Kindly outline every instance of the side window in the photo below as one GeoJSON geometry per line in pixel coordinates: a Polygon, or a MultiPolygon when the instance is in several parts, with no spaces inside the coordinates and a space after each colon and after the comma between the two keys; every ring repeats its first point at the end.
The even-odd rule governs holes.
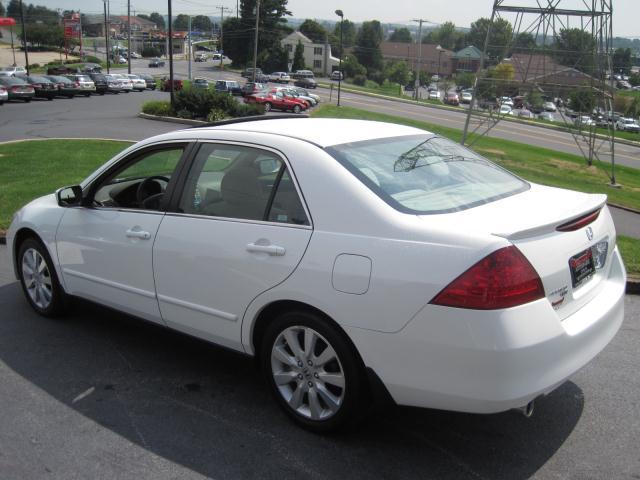
{"type": "Polygon", "coordinates": [[[274,153],[254,148],[230,145],[203,144],[197,154],[187,179],[178,208],[180,212],[185,213],[251,220],[267,220],[277,222],[307,224],[303,209],[292,181],[281,158],[274,153]],[[278,182],[283,186],[282,194],[278,182]]]}
{"type": "Polygon", "coordinates": [[[112,174],[97,187],[94,196],[94,206],[99,207],[133,208],[138,209],[158,210],[166,188],[176,168],[184,150],[184,146],[155,150],[142,155],[132,163],[127,163],[126,166],[112,174]]]}

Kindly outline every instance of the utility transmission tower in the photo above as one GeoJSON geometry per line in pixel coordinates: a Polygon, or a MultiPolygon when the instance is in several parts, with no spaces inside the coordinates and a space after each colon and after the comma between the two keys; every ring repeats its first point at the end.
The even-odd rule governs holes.
{"type": "Polygon", "coordinates": [[[610,161],[610,168],[607,172],[611,185],[615,185],[615,151],[613,115],[614,86],[611,59],[613,33],[612,28],[613,0],[583,0],[579,2],[564,0],[494,0],[491,14],[473,87],[473,98],[467,113],[462,143],[472,145],[508,115],[500,112],[500,96],[515,97],[524,109],[538,114],[544,108],[550,110],[557,109],[555,116],[571,134],[589,166],[595,162],[610,161]],[[501,40],[498,30],[504,27],[504,19],[512,25],[511,34],[501,40]],[[570,31],[579,39],[579,45],[568,41],[570,31]],[[580,105],[566,104],[569,97],[580,100],[580,105]],[[499,64],[503,65],[501,73],[492,68],[499,64]],[[578,3],[579,9],[568,6],[578,3]]]}
{"type": "Polygon", "coordinates": [[[219,5],[215,7],[220,9],[220,40],[219,44],[220,60],[220,67],[221,71],[224,67],[223,62],[224,57],[223,40],[223,30],[224,12],[232,13],[232,10],[223,6],[219,5]]]}

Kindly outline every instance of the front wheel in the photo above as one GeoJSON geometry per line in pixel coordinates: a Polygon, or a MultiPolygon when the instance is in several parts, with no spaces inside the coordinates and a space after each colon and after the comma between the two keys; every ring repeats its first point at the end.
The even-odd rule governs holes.
{"type": "Polygon", "coordinates": [[[35,311],[43,316],[54,317],[63,313],[66,301],[66,296],[58,280],[51,258],[46,249],[40,242],[33,238],[29,238],[23,242],[19,250],[18,262],[20,282],[27,300],[35,311]]]}
{"type": "Polygon", "coordinates": [[[271,103],[267,102],[264,105],[265,112],[267,112],[271,111],[272,107],[271,103]]]}
{"type": "Polygon", "coordinates": [[[279,405],[300,426],[315,432],[325,432],[338,429],[359,418],[362,411],[361,396],[366,389],[361,365],[353,348],[344,335],[322,317],[311,312],[293,311],[280,315],[268,327],[263,338],[260,358],[263,372],[279,405]]]}
{"type": "Polygon", "coordinates": [[[293,107],[293,111],[295,114],[299,114],[301,112],[301,108],[300,105],[296,105],[293,107]]]}

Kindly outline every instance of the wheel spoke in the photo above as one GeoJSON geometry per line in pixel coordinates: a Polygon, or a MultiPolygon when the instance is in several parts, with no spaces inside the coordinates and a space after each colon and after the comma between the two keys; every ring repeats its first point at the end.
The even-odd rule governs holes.
{"type": "Polygon", "coordinates": [[[25,257],[25,261],[23,263],[23,273],[29,275],[29,276],[33,276],[34,273],[32,268],[29,264],[26,258],[25,257]]]}
{"type": "Polygon", "coordinates": [[[304,358],[304,353],[301,348],[299,343],[298,338],[294,331],[290,328],[284,332],[284,336],[288,344],[295,356],[299,359],[304,358]]]}
{"type": "Polygon", "coordinates": [[[302,386],[303,385],[297,385],[288,403],[295,410],[296,410],[302,405],[302,401],[304,396],[304,390],[302,386]]]}
{"type": "Polygon", "coordinates": [[[37,265],[37,270],[40,274],[41,273],[46,269],[46,263],[43,258],[39,255],[38,254],[37,260],[38,264],[37,265]]]}
{"type": "Polygon", "coordinates": [[[304,330],[304,348],[305,358],[309,359],[313,356],[317,339],[317,337],[314,331],[308,328],[304,330]]]}
{"type": "Polygon", "coordinates": [[[277,385],[286,385],[290,383],[296,379],[298,375],[293,371],[286,372],[282,372],[274,373],[273,377],[277,385]]]}
{"type": "Polygon", "coordinates": [[[326,364],[330,361],[336,358],[335,352],[331,346],[327,345],[320,355],[314,358],[314,363],[318,366],[322,366],[326,364]]]}
{"type": "Polygon", "coordinates": [[[344,389],[345,383],[344,376],[340,373],[331,373],[323,372],[319,374],[319,379],[324,382],[344,389]]]}
{"type": "Polygon", "coordinates": [[[51,277],[50,276],[46,276],[42,278],[43,285],[44,284],[48,286],[51,287],[52,285],[51,277]]]}
{"type": "Polygon", "coordinates": [[[336,397],[331,393],[322,385],[318,385],[317,388],[318,395],[321,397],[331,412],[334,413],[340,408],[341,399],[336,397]]]}
{"type": "Polygon", "coordinates": [[[47,289],[44,285],[40,285],[40,295],[43,300],[48,304],[51,300],[51,293],[49,289],[47,289]]]}
{"type": "Polygon", "coordinates": [[[297,363],[294,357],[291,356],[287,353],[282,345],[279,345],[273,348],[272,356],[276,358],[280,362],[286,365],[293,367],[297,367],[297,363]]]}
{"type": "Polygon", "coordinates": [[[309,407],[312,419],[316,420],[320,419],[323,410],[318,397],[318,392],[314,389],[310,389],[308,393],[309,403],[309,407]]]}

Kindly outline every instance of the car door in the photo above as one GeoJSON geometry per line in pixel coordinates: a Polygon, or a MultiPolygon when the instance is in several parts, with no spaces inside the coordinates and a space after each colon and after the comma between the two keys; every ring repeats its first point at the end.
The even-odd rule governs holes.
{"type": "Polygon", "coordinates": [[[152,267],[152,246],[164,214],[163,198],[166,191],[170,192],[175,182],[175,171],[181,163],[187,143],[156,145],[136,152],[125,158],[90,185],[86,191],[87,206],[67,208],[58,228],[56,237],[58,256],[67,293],[102,303],[155,322],[162,323],[156,296],[152,267]]]}
{"type": "Polygon", "coordinates": [[[312,232],[310,217],[302,201],[290,169],[282,156],[272,150],[247,146],[203,142],[195,155],[181,193],[176,193],[172,212],[167,213],[159,229],[154,247],[154,270],[157,294],[162,317],[169,326],[241,351],[241,322],[248,304],[258,295],[284,281],[295,269],[307,248],[312,232]]]}

